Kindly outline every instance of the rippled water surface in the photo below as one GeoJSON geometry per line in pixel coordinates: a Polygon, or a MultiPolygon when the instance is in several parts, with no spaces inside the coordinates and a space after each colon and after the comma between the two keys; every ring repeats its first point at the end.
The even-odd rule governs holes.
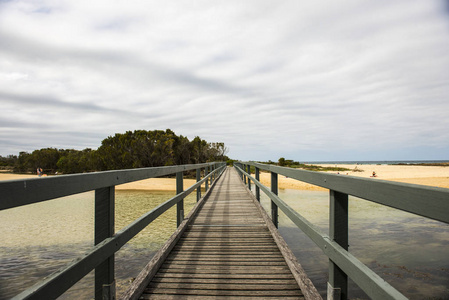
{"type": "MultiPolygon", "coordinates": [[[[89,192],[17,208],[0,211],[0,229],[2,233],[0,240],[0,299],[8,299],[17,294],[91,249],[93,245],[94,211],[94,192],[89,192]]],[[[116,253],[116,271],[117,293],[123,292],[132,280],[174,231],[176,227],[176,208],[172,207],[152,223],[116,253]]],[[[116,231],[127,225],[146,212],[174,196],[175,192],[133,191],[116,191],[116,231]]],[[[62,296],[61,299],[91,299],[93,294],[93,272],[87,276],[62,296]]],[[[196,200],[196,194],[192,194],[185,199],[185,215],[192,208],[196,200]]]]}
{"type": "MultiPolygon", "coordinates": [[[[411,299],[449,299],[449,229],[447,225],[355,198],[350,197],[349,206],[349,231],[350,252],[387,281],[411,299]]],[[[0,299],[8,299],[90,250],[93,245],[94,192],[91,192],[8,210],[0,211],[0,299]]],[[[171,208],[120,250],[116,255],[116,268],[117,294],[122,293],[137,274],[174,231],[176,226],[175,208],[171,208]]],[[[280,231],[320,292],[324,297],[327,281],[327,257],[284,215],[280,212],[280,231]]],[[[152,208],[174,196],[174,192],[124,191],[116,191],[116,230],[119,230],[152,208]]],[[[300,213],[327,234],[328,226],[329,197],[327,192],[286,190],[279,190],[279,196],[300,213]]],[[[60,298],[63,299],[91,299],[93,294],[93,274],[89,274],[60,298]]],[[[350,298],[368,298],[352,283],[350,289],[350,298]]],[[[193,194],[185,200],[186,215],[196,202],[193,194]]],[[[262,196],[262,203],[265,208],[269,208],[269,200],[262,196]]]]}
{"type": "MultiPolygon", "coordinates": [[[[349,251],[356,257],[402,293],[411,299],[449,299],[449,225],[353,197],[349,197],[349,251]]],[[[328,259],[317,246],[288,219],[281,211],[279,225],[280,231],[322,296],[325,298],[328,272],[328,259]]],[[[311,222],[319,227],[323,233],[328,234],[329,224],[329,192],[316,191],[279,190],[280,198],[311,222]]],[[[350,283],[349,294],[351,298],[369,299],[354,283],[350,283]]],[[[269,208],[270,200],[264,195],[261,201],[265,209],[269,208]]]]}

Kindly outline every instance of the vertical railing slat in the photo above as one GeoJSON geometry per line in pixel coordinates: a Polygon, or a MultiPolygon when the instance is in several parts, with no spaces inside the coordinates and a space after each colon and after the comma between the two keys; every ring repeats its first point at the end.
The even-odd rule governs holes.
{"type": "MultiPolygon", "coordinates": [[[[95,245],[114,235],[115,197],[115,187],[112,186],[95,190],[95,225],[94,241],[95,245]]],[[[95,300],[110,299],[115,299],[114,261],[114,255],[112,255],[95,269],[95,300]]]]}
{"type": "MultiPolygon", "coordinates": [[[[205,180],[205,190],[207,193],[208,189],[208,180],[205,180]]],[[[204,174],[205,178],[208,174],[208,170],[209,168],[207,165],[205,168],[205,176],[204,174]]]]}
{"type": "MultiPolygon", "coordinates": [[[[272,221],[276,228],[278,228],[278,206],[273,202],[275,201],[271,200],[271,211],[272,221]]],[[[271,190],[273,194],[278,195],[278,174],[273,172],[271,172],[271,190]]]]}
{"type": "MultiPolygon", "coordinates": [[[[184,198],[177,203],[177,228],[181,224],[184,218],[184,198]]],[[[177,172],[176,175],[176,194],[183,192],[183,172],[177,172]]]]}
{"type": "MultiPolygon", "coordinates": [[[[255,177],[257,181],[260,181],[260,169],[257,167],[255,167],[255,177]]],[[[256,195],[255,195],[257,200],[260,202],[260,189],[258,185],[256,185],[256,195]]]]}
{"type": "MultiPolygon", "coordinates": [[[[251,167],[249,164],[247,167],[247,173],[251,175],[251,167]]],[[[248,177],[248,187],[250,191],[251,189],[251,181],[248,177]]]]}
{"type": "MultiPolygon", "coordinates": [[[[196,170],[196,180],[198,183],[201,179],[201,169],[199,168],[197,169],[196,170]]],[[[201,198],[201,187],[200,185],[197,189],[197,203],[201,198]]]]}
{"type": "MultiPolygon", "coordinates": [[[[247,182],[247,176],[243,174],[244,183],[246,186],[247,182]]],[[[248,165],[244,164],[243,165],[243,171],[245,171],[246,170],[246,166],[248,165]]]]}

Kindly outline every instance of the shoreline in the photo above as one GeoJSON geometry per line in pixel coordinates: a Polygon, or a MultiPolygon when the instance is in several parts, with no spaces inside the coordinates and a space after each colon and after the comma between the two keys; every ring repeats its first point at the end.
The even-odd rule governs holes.
{"type": "MultiPolygon", "coordinates": [[[[368,165],[346,164],[317,164],[318,166],[329,167],[340,167],[350,169],[350,171],[329,171],[324,173],[345,175],[365,178],[369,178],[373,180],[383,180],[445,188],[449,188],[449,167],[442,166],[404,165],[368,165]],[[378,176],[374,178],[371,177],[373,170],[378,176]]],[[[143,180],[124,184],[116,186],[116,190],[140,190],[163,191],[176,191],[176,178],[151,178],[143,180]]],[[[326,189],[302,182],[280,175],[279,178],[279,189],[313,190],[324,191],[326,189]]],[[[35,178],[39,176],[32,174],[22,174],[4,173],[0,172],[0,181],[5,180],[35,178]]],[[[270,173],[260,172],[260,179],[263,185],[270,186],[270,173]]],[[[196,179],[184,179],[184,187],[187,188],[196,183],[196,179]]]]}

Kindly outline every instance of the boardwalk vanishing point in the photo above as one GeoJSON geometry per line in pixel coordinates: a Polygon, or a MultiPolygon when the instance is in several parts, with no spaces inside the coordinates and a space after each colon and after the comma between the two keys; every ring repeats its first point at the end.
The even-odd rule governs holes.
{"type": "Polygon", "coordinates": [[[194,212],[186,218],[180,228],[142,272],[122,299],[292,299],[322,299],[318,292],[257,200],[245,186],[234,169],[228,168],[214,186],[209,196],[205,197],[194,212]]]}

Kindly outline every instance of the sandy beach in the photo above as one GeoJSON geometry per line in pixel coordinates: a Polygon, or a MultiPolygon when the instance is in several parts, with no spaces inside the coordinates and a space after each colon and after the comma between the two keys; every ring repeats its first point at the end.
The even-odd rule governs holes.
{"type": "MultiPolygon", "coordinates": [[[[320,164],[320,166],[327,167],[340,167],[349,169],[353,171],[328,172],[327,173],[339,174],[343,176],[347,175],[352,176],[367,178],[374,180],[384,180],[408,183],[438,187],[449,188],[449,167],[437,166],[425,166],[403,165],[350,165],[342,164],[336,165],[320,164]],[[376,173],[377,177],[373,178],[371,176],[374,170],[376,173]],[[358,172],[353,170],[357,168],[358,172]]],[[[279,188],[286,189],[313,190],[325,190],[325,189],[295,180],[281,175],[279,178],[279,188]]],[[[262,184],[269,186],[270,184],[270,173],[261,173],[260,177],[262,184]]]]}
{"type": "MultiPolygon", "coordinates": [[[[438,187],[449,188],[449,167],[437,166],[392,165],[322,165],[320,166],[339,167],[347,168],[353,171],[347,171],[339,172],[340,175],[345,176],[347,175],[368,178],[375,180],[385,180],[438,187]],[[370,177],[373,171],[378,175],[374,178],[370,177]],[[358,171],[354,171],[357,166],[358,171]]],[[[148,190],[171,191],[176,189],[176,180],[173,178],[152,178],[150,179],[120,185],[115,188],[118,190],[148,190]]],[[[289,178],[281,175],[279,178],[279,188],[284,189],[313,190],[325,190],[321,188],[289,178]]],[[[32,178],[38,178],[37,175],[26,175],[18,174],[0,173],[0,180],[6,180],[32,178]]],[[[262,183],[268,187],[270,184],[270,174],[261,172],[260,177],[262,183]]],[[[184,188],[190,187],[196,182],[194,179],[184,179],[184,188]]],[[[338,172],[325,172],[335,174],[338,172]]]]}
{"type": "MultiPolygon", "coordinates": [[[[129,183],[116,186],[116,190],[144,190],[167,191],[176,191],[176,178],[151,178],[149,179],[143,180],[129,183]]],[[[31,178],[38,178],[38,175],[26,174],[18,174],[0,173],[0,181],[5,180],[15,180],[31,178]]],[[[190,187],[192,185],[197,181],[193,179],[184,179],[184,188],[190,187]]],[[[45,178],[44,176],[40,178],[45,178]]]]}

